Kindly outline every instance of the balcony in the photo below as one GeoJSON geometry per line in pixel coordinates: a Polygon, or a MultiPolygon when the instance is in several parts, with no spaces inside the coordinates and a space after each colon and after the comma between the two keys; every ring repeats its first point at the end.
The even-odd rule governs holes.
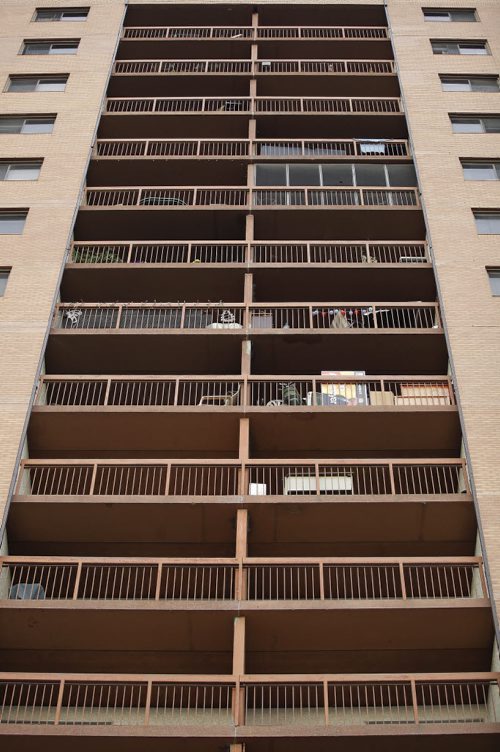
{"type": "Polygon", "coordinates": [[[461,433],[451,380],[438,377],[372,377],[342,378],[281,375],[277,376],[205,379],[194,375],[175,378],[122,376],[118,378],[98,376],[70,377],[45,376],[41,380],[30,422],[29,439],[31,452],[71,452],[79,456],[86,452],[104,453],[112,446],[115,452],[144,453],[186,451],[192,454],[210,451],[229,456],[237,448],[240,417],[250,417],[250,433],[253,450],[262,456],[277,456],[281,453],[299,454],[306,445],[310,451],[338,453],[380,452],[417,454],[422,451],[446,453],[460,451],[461,433]]]}
{"type": "Polygon", "coordinates": [[[188,744],[178,748],[200,750],[203,736],[227,743],[233,740],[236,728],[239,742],[248,740],[253,748],[262,752],[271,733],[277,750],[290,749],[291,737],[304,739],[312,750],[326,750],[335,737],[343,738],[355,752],[373,749],[377,739],[394,750],[391,739],[422,740],[422,748],[438,734],[441,744],[451,743],[460,752],[470,747],[472,736],[474,748],[482,752],[494,749],[500,725],[498,689],[499,673],[475,673],[460,674],[310,675],[260,675],[194,676],[63,674],[1,674],[1,705],[0,734],[12,739],[17,751],[16,732],[25,745],[28,737],[49,738],[55,749],[64,749],[57,742],[73,736],[79,727],[85,726],[85,736],[81,736],[82,749],[108,750],[112,737],[132,735],[147,741],[149,750],[164,749],[165,736],[188,744]]]}
{"type": "Polygon", "coordinates": [[[316,303],[292,305],[288,303],[228,304],[222,302],[211,304],[146,303],[110,304],[60,304],[56,309],[47,351],[47,368],[50,373],[70,372],[76,374],[101,371],[109,373],[173,373],[236,374],[241,372],[241,342],[251,336],[254,374],[303,373],[304,362],[314,372],[337,369],[340,361],[345,369],[398,374],[404,362],[407,370],[416,374],[435,374],[447,370],[447,358],[437,303],[316,303]],[[335,352],[332,354],[332,337],[335,337],[335,352]]]}
{"type": "MultiPolygon", "coordinates": [[[[291,138],[368,138],[385,138],[406,139],[407,134],[401,101],[398,97],[298,96],[294,87],[295,96],[245,96],[227,91],[225,96],[108,97],[99,130],[99,138],[248,138],[248,119],[256,117],[258,138],[280,139],[285,135],[291,138]]],[[[229,78],[228,86],[236,86],[237,79],[229,78]]]]}
{"type": "Polygon", "coordinates": [[[307,60],[285,59],[264,60],[240,59],[150,59],[119,60],[115,62],[112,77],[108,86],[108,96],[144,96],[187,95],[248,94],[250,77],[256,79],[258,94],[263,95],[337,95],[358,96],[374,94],[381,96],[399,96],[399,87],[392,60],[311,59],[307,60]]]}
{"type": "Polygon", "coordinates": [[[177,26],[125,27],[119,47],[119,58],[140,58],[168,56],[211,57],[214,53],[225,58],[248,57],[251,43],[259,42],[259,51],[265,58],[295,56],[300,58],[342,56],[353,58],[360,57],[387,59],[393,56],[387,29],[383,26],[358,27],[354,26],[236,26],[177,26]]]}
{"type": "Polygon", "coordinates": [[[489,599],[480,558],[310,558],[239,558],[177,559],[6,557],[0,563],[2,649],[16,648],[16,654],[8,657],[8,670],[22,670],[28,654],[36,656],[39,670],[84,670],[90,659],[98,671],[135,671],[137,666],[158,672],[193,673],[227,673],[236,629],[234,617],[242,617],[243,641],[249,672],[274,671],[286,660],[289,672],[315,671],[319,665],[329,672],[334,665],[357,673],[369,658],[373,670],[456,670],[458,665],[471,670],[486,670],[490,664],[490,647],[493,631],[489,599]],[[45,656],[53,644],[53,636],[65,634],[57,659],[45,656]],[[310,619],[314,619],[314,644],[310,639],[310,619]],[[445,647],[445,655],[436,659],[436,651],[445,647]],[[458,620],[463,629],[454,629],[458,620]]]}
{"type": "Polygon", "coordinates": [[[249,552],[255,556],[350,556],[418,555],[425,556],[461,556],[474,554],[476,530],[472,498],[463,459],[326,460],[322,459],[278,460],[192,460],[31,460],[23,462],[9,517],[9,539],[12,552],[23,554],[71,554],[76,550],[98,555],[235,556],[235,516],[242,505],[249,510],[251,523],[248,534],[249,552]]]}
{"type": "Polygon", "coordinates": [[[380,160],[393,159],[399,160],[411,158],[408,140],[387,139],[374,142],[360,139],[334,140],[313,139],[301,140],[276,139],[272,140],[260,139],[255,140],[215,139],[206,140],[196,139],[98,139],[93,159],[185,159],[239,159],[244,158],[274,161],[284,159],[288,161],[321,159],[322,161],[343,160],[347,157],[361,158],[371,162],[380,160]]]}
{"type": "Polygon", "coordinates": [[[263,243],[227,242],[125,242],[74,242],[62,283],[62,299],[90,302],[96,299],[125,302],[133,299],[140,301],[160,300],[166,288],[176,300],[205,300],[212,296],[222,300],[242,299],[245,273],[252,272],[256,292],[265,300],[278,300],[285,296],[297,301],[305,298],[312,289],[323,298],[333,295],[340,297],[350,291],[357,296],[369,298],[375,288],[386,301],[402,302],[416,296],[423,300],[433,300],[436,294],[432,269],[425,242],[402,243],[394,242],[369,243],[365,242],[327,243],[299,242],[263,243]]]}
{"type": "Polygon", "coordinates": [[[77,222],[78,239],[83,240],[136,239],[138,224],[142,230],[141,236],[156,239],[164,234],[165,212],[169,212],[169,233],[172,240],[191,238],[196,233],[201,238],[218,237],[223,227],[230,238],[242,234],[247,213],[255,213],[255,233],[258,238],[282,240],[286,235],[299,238],[306,232],[310,238],[312,225],[318,240],[331,238],[331,222],[335,222],[337,239],[349,239],[357,234],[376,239],[386,237],[388,224],[396,237],[409,241],[423,236],[424,226],[418,191],[415,187],[392,188],[370,187],[315,187],[288,188],[278,187],[252,188],[232,185],[207,187],[171,186],[140,187],[136,186],[93,187],[86,189],[77,222]],[[185,211],[191,211],[192,221],[186,224],[185,211]]]}

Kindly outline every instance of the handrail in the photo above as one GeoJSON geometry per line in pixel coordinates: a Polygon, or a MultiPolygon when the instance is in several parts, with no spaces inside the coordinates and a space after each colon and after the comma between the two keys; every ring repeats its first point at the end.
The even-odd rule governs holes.
{"type": "Polygon", "coordinates": [[[231,96],[213,97],[108,97],[106,101],[105,113],[110,114],[192,114],[209,113],[235,116],[235,114],[278,114],[282,113],[321,114],[343,113],[348,114],[399,114],[403,113],[402,102],[399,97],[334,97],[246,96],[231,96]]]}
{"type": "Polygon", "coordinates": [[[257,156],[261,159],[278,159],[300,158],[328,160],[333,159],[343,159],[348,156],[364,159],[385,159],[410,157],[409,141],[398,139],[381,139],[375,142],[361,139],[265,139],[247,140],[241,139],[97,139],[93,159],[122,158],[202,158],[225,157],[236,158],[257,156]]]}
{"type": "Polygon", "coordinates": [[[165,39],[174,40],[200,39],[205,41],[222,39],[235,41],[241,39],[247,41],[253,39],[295,39],[320,40],[325,39],[348,40],[388,40],[388,27],[376,26],[361,27],[349,26],[259,26],[255,27],[247,26],[169,26],[141,27],[124,27],[122,36],[124,40],[143,40],[151,41],[165,39]]]}
{"type": "Polygon", "coordinates": [[[451,406],[456,403],[450,377],[430,376],[361,376],[357,377],[296,375],[234,377],[189,375],[168,377],[127,375],[113,376],[87,374],[83,376],[41,376],[35,400],[35,406],[47,408],[111,406],[116,407],[168,407],[187,406],[204,409],[235,407],[241,409],[268,407],[284,410],[313,407],[330,408],[402,408],[451,406]]]}
{"type": "Polygon", "coordinates": [[[208,675],[197,675],[33,673],[0,673],[0,726],[69,726],[69,733],[74,726],[88,724],[124,727],[165,726],[274,727],[290,733],[290,728],[333,727],[348,734],[346,727],[362,728],[364,733],[380,733],[380,726],[392,723],[419,725],[422,734],[430,723],[433,734],[443,725],[472,732],[480,723],[480,730],[497,729],[500,719],[498,711],[500,672],[469,672],[471,673],[411,674],[208,675]]]}
{"type": "Polygon", "coordinates": [[[375,557],[227,558],[145,558],[5,556],[0,558],[0,599],[44,602],[73,600],[114,602],[118,600],[137,601],[270,601],[274,602],[309,601],[339,602],[390,600],[394,601],[483,600],[489,598],[482,559],[478,557],[375,557]]]}
{"type": "Polygon", "coordinates": [[[107,266],[118,264],[136,265],[143,264],[164,265],[211,264],[245,264],[249,266],[284,265],[300,265],[305,268],[313,265],[352,264],[356,265],[379,264],[430,264],[427,245],[424,241],[407,242],[387,241],[370,242],[364,241],[330,242],[298,241],[252,242],[236,241],[216,242],[212,241],[138,241],[133,242],[113,241],[77,241],[72,244],[69,264],[87,264],[107,266]]]}
{"type": "Polygon", "coordinates": [[[15,489],[16,497],[82,496],[107,497],[131,496],[152,497],[207,497],[250,496],[254,502],[266,501],[271,497],[280,497],[292,503],[297,497],[305,501],[331,496],[349,502],[350,497],[403,497],[408,496],[456,498],[467,502],[470,498],[470,488],[465,459],[402,459],[368,460],[352,459],[328,461],[301,458],[282,460],[249,460],[243,463],[239,460],[141,460],[22,460],[15,489]]]}
{"type": "Polygon", "coordinates": [[[151,187],[121,186],[119,187],[94,187],[85,189],[82,206],[92,208],[115,207],[141,207],[145,209],[166,210],[184,210],[192,207],[213,209],[215,207],[234,207],[247,210],[276,208],[297,210],[303,207],[313,207],[317,209],[329,209],[337,207],[359,207],[420,208],[419,190],[414,187],[357,187],[345,186],[337,187],[321,186],[293,188],[280,186],[259,187],[251,189],[245,186],[199,186],[195,187],[177,186],[157,186],[151,187]]]}
{"type": "Polygon", "coordinates": [[[190,75],[211,74],[236,74],[253,75],[286,74],[367,74],[382,75],[395,73],[395,63],[391,60],[373,59],[267,59],[263,60],[237,59],[163,59],[148,58],[143,60],[137,59],[121,59],[116,61],[113,68],[113,75],[173,75],[186,74],[190,75]]]}

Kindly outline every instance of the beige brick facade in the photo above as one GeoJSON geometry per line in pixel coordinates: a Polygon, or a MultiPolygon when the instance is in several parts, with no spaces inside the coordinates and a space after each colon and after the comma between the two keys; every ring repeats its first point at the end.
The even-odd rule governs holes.
{"type": "Polygon", "coordinates": [[[101,103],[124,11],[123,3],[95,0],[86,4],[91,8],[87,21],[79,23],[31,23],[36,7],[66,7],[67,3],[57,0],[37,3],[15,1],[2,3],[0,10],[2,42],[0,48],[0,114],[57,113],[53,134],[43,135],[0,135],[0,158],[44,158],[39,180],[35,182],[0,182],[0,208],[30,208],[24,232],[21,236],[0,235],[0,267],[12,267],[5,297],[0,299],[0,331],[2,356],[0,366],[0,444],[2,448],[2,462],[0,468],[0,511],[4,508],[13,472],[53,302],[97,122],[101,103]],[[9,93],[5,91],[9,74],[27,74],[68,73],[69,77],[66,92],[9,93]],[[19,54],[23,38],[82,38],[76,55],[24,56],[19,54]]]}

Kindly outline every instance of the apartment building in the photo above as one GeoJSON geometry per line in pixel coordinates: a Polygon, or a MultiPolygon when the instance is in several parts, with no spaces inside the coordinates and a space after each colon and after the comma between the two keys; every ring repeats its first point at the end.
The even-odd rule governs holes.
{"type": "Polygon", "coordinates": [[[500,7],[496,1],[377,0],[312,3],[197,3],[90,0],[84,5],[16,0],[2,6],[0,122],[0,404],[2,539],[0,566],[0,737],[4,750],[162,750],[168,752],[266,752],[398,750],[498,750],[500,731],[498,616],[500,584],[499,356],[500,236],[500,7]]]}

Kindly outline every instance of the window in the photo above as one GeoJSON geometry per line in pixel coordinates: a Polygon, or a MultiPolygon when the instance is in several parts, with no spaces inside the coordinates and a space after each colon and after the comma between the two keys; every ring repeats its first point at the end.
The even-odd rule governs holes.
{"type": "Polygon", "coordinates": [[[0,235],[11,234],[22,234],[25,225],[27,214],[27,210],[14,211],[10,210],[0,210],[0,235]]]}
{"type": "Polygon", "coordinates": [[[453,132],[458,133],[500,133],[500,116],[478,116],[474,117],[464,116],[450,116],[453,132]]]}
{"type": "Polygon", "coordinates": [[[432,49],[434,54],[445,55],[490,55],[486,41],[474,40],[453,41],[443,40],[431,40],[432,49]]]}
{"type": "Polygon", "coordinates": [[[488,276],[491,290],[493,296],[500,296],[500,269],[487,269],[488,276]]]}
{"type": "Polygon", "coordinates": [[[483,234],[487,235],[494,234],[500,234],[500,210],[496,211],[473,211],[478,234],[483,234]]]}
{"type": "Polygon", "coordinates": [[[41,171],[42,159],[29,162],[19,161],[12,162],[0,161],[0,181],[22,181],[37,180],[41,171]]]}
{"type": "Polygon", "coordinates": [[[490,92],[500,92],[498,76],[462,76],[442,75],[440,78],[443,91],[490,92]]]}
{"type": "Polygon", "coordinates": [[[10,269],[1,269],[0,267],[0,297],[4,297],[10,272],[10,269]]]}
{"type": "Polygon", "coordinates": [[[500,180],[500,161],[480,161],[476,162],[472,161],[462,161],[462,166],[465,180],[489,181],[500,180]]]}
{"type": "Polygon", "coordinates": [[[13,76],[9,77],[8,92],[56,92],[65,90],[68,77],[68,75],[62,75],[60,76],[39,76],[35,77],[21,76],[13,76]]]}
{"type": "Polygon", "coordinates": [[[417,185],[417,179],[413,164],[314,164],[310,165],[290,164],[266,164],[256,165],[255,180],[257,186],[350,186],[413,187],[417,185]]]}
{"type": "Polygon", "coordinates": [[[58,54],[62,55],[69,54],[76,54],[79,44],[79,40],[56,40],[52,41],[25,41],[23,45],[22,54],[25,55],[53,55],[58,54]]]}
{"type": "Polygon", "coordinates": [[[56,9],[37,9],[33,20],[37,22],[73,22],[84,21],[88,18],[89,8],[87,7],[74,7],[76,8],[56,9]]]}
{"type": "Polygon", "coordinates": [[[55,120],[55,116],[41,117],[12,117],[0,116],[0,134],[40,134],[52,132],[55,120]]]}
{"type": "Polygon", "coordinates": [[[430,9],[422,8],[425,21],[438,22],[476,22],[477,20],[475,9],[461,9],[457,10],[453,9],[430,9]]]}

